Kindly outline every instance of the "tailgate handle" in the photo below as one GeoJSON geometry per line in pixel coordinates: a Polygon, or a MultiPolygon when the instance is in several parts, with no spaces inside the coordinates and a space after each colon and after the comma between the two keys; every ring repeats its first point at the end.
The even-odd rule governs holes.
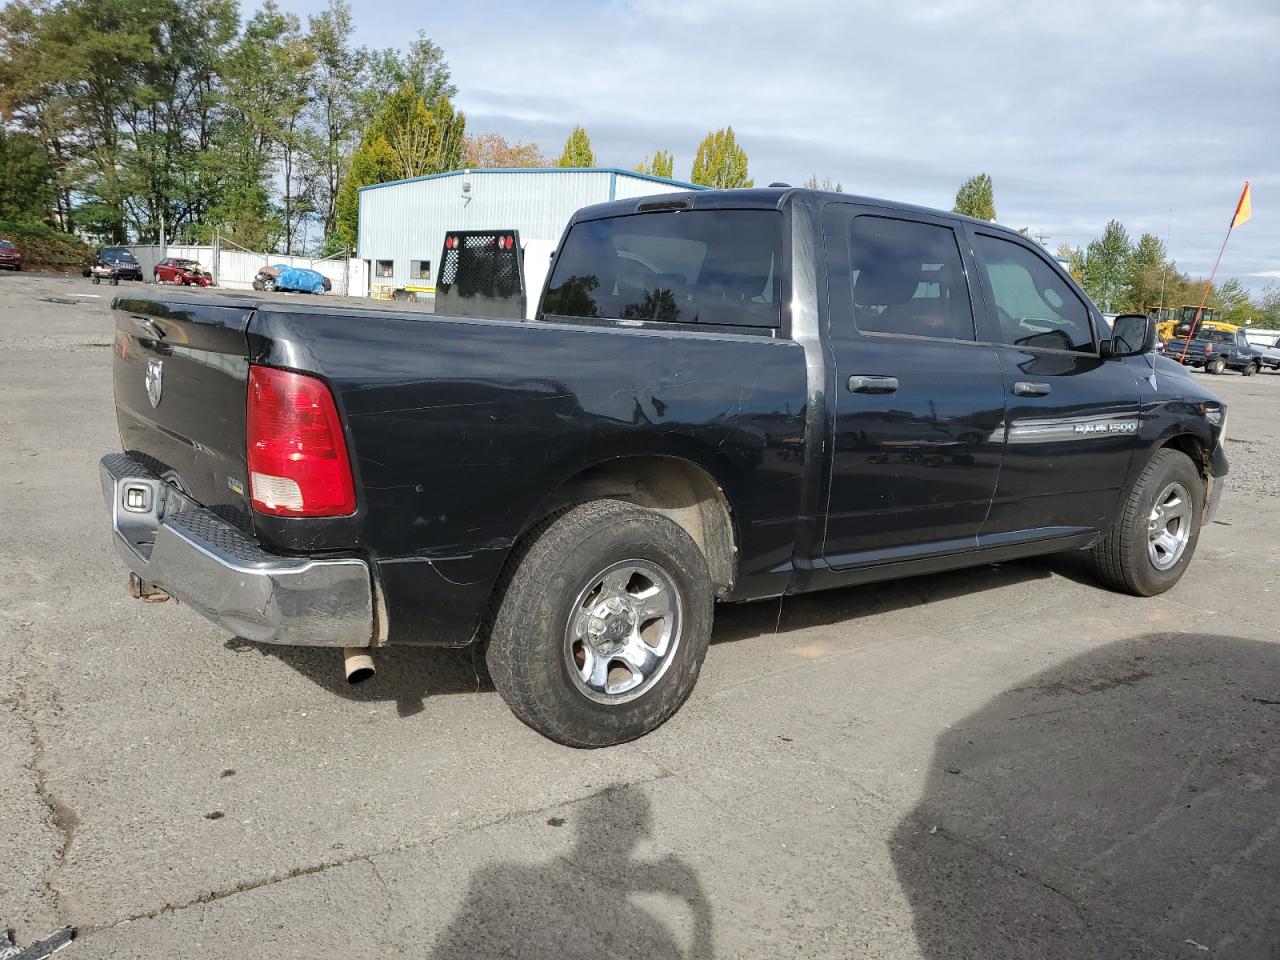
{"type": "Polygon", "coordinates": [[[1014,383],[1013,388],[1013,393],[1017,396],[1029,397],[1042,396],[1048,396],[1051,392],[1051,388],[1050,384],[1041,382],[1019,381],[1014,383]]]}
{"type": "Polygon", "coordinates": [[[847,385],[850,392],[855,393],[878,394],[890,394],[896,392],[898,388],[898,378],[889,376],[852,375],[848,379],[847,385]]]}

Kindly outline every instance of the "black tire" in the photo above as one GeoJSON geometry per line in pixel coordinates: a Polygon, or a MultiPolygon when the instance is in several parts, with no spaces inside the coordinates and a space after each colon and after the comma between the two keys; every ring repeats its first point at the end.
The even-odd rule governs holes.
{"type": "Polygon", "coordinates": [[[1224,358],[1220,356],[1214,358],[1207,363],[1205,368],[1208,373],[1218,375],[1224,373],[1226,366],[1226,362],[1224,358]]]}
{"type": "MultiPolygon", "coordinates": [[[[517,717],[542,735],[568,746],[588,748],[614,745],[633,740],[657,728],[677,711],[692,691],[708,647],[713,619],[713,588],[704,556],[685,530],[664,516],[623,501],[600,500],[578,506],[556,517],[531,534],[521,555],[514,557],[489,634],[486,660],[495,686],[517,717]],[[599,702],[584,691],[586,685],[570,673],[569,656],[584,664],[580,641],[571,646],[569,628],[577,600],[614,564],[625,565],[626,560],[652,564],[666,576],[679,601],[672,628],[673,646],[662,669],[621,702],[599,702]]],[[[590,596],[576,615],[580,620],[594,601],[590,596]]],[[[614,669],[614,661],[605,655],[606,672],[614,669]]]]}
{"type": "Polygon", "coordinates": [[[1258,364],[1254,363],[1249,363],[1242,369],[1242,375],[1248,377],[1255,375],[1258,372],[1259,368],[1258,364]]]}
{"type": "Polygon", "coordinates": [[[1102,539],[1091,550],[1097,574],[1109,587],[1139,596],[1155,596],[1173,587],[1183,575],[1194,554],[1200,531],[1204,498],[1204,481],[1189,457],[1177,450],[1164,447],[1155,453],[1130,491],[1119,515],[1102,539]],[[1166,569],[1160,569],[1152,560],[1149,551],[1148,525],[1157,501],[1176,482],[1186,490],[1190,504],[1188,537],[1179,557],[1166,569]]]}

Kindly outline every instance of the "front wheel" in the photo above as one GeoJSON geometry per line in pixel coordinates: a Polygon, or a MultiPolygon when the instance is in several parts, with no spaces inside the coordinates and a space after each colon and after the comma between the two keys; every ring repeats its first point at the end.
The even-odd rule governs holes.
{"type": "Polygon", "coordinates": [[[552,740],[574,747],[601,747],[627,742],[650,732],[672,716],[690,695],[708,647],[713,617],[713,590],[705,559],[687,532],[665,516],[623,501],[603,500],[577,506],[551,521],[516,559],[490,630],[486,658],[495,687],[518,718],[552,740]]]}
{"type": "Polygon", "coordinates": [[[1247,377],[1252,376],[1257,373],[1259,368],[1256,363],[1248,363],[1242,371],[1242,374],[1247,377]]]}
{"type": "Polygon", "coordinates": [[[1152,596],[1168,590],[1178,582],[1192,558],[1198,541],[1204,500],[1204,481],[1189,457],[1176,449],[1162,448],[1156,452],[1132,488],[1120,514],[1103,537],[1091,550],[1095,567],[1102,580],[1115,589],[1141,596],[1152,596]]]}

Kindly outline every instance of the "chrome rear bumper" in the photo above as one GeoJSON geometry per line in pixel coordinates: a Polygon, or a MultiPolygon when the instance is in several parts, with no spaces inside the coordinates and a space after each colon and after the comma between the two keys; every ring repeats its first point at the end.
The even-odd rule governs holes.
{"type": "Polygon", "coordinates": [[[111,515],[114,542],[124,564],[142,580],[185,602],[208,619],[248,640],[284,644],[326,646],[368,646],[374,633],[373,594],[368,563],[358,558],[316,559],[280,556],[266,552],[252,539],[156,476],[143,462],[126,454],[111,454],[100,461],[101,487],[111,515]]]}

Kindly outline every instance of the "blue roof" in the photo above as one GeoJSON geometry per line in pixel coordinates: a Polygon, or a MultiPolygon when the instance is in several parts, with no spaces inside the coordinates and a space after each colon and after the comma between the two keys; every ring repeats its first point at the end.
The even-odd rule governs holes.
{"type": "Polygon", "coordinates": [[[502,174],[603,173],[626,176],[690,190],[703,190],[707,187],[686,182],[614,167],[548,167],[544,168],[470,168],[362,186],[357,189],[360,191],[460,175],[502,174]]]}

